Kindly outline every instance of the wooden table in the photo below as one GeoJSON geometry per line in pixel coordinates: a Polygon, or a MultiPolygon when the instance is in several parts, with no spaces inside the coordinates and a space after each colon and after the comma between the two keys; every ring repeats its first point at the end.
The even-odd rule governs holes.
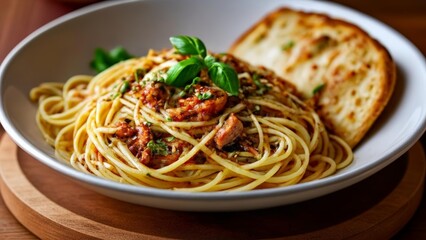
{"type": "MultiPolygon", "coordinates": [[[[0,62],[15,45],[27,35],[40,26],[55,18],[80,7],[85,4],[72,4],[61,1],[49,0],[0,0],[0,62]]],[[[347,0],[338,0],[338,2],[361,11],[378,19],[391,26],[407,37],[411,41],[426,55],[426,0],[378,0],[374,1],[362,0],[355,1],[347,0]]],[[[36,237],[22,226],[13,216],[5,206],[0,197],[0,239],[35,239],[36,237]]],[[[397,234],[396,238],[401,239],[426,239],[426,201],[423,202],[410,222],[397,234]]],[[[424,136],[422,142],[425,147],[426,138],[424,136]]],[[[3,131],[0,127],[0,135],[3,131]]]]}

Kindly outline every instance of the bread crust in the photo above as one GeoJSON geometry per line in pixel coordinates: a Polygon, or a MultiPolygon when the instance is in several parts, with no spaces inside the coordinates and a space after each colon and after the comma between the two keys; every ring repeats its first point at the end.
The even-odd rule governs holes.
{"type": "Polygon", "coordinates": [[[358,26],[343,20],[333,18],[325,14],[295,10],[283,7],[269,13],[243,33],[232,45],[229,50],[230,53],[254,65],[262,65],[273,70],[278,75],[296,86],[305,100],[313,102],[316,110],[330,131],[343,138],[351,147],[355,147],[365,135],[382,112],[390,99],[396,83],[396,69],[395,64],[388,50],[379,42],[358,26]],[[288,39],[292,37],[296,38],[299,42],[293,43],[292,49],[281,52],[277,51],[284,38],[288,39]],[[325,50],[318,51],[308,50],[309,44],[319,46],[324,43],[326,44],[325,50]],[[322,90],[315,94],[315,98],[310,94],[319,84],[324,84],[322,90]],[[319,69],[309,69],[317,64],[319,69]],[[319,65],[326,59],[327,64],[319,65]],[[308,76],[314,76],[311,80],[308,76]],[[256,43],[257,39],[261,43],[256,43]],[[339,71],[339,67],[344,69],[339,71]]]}

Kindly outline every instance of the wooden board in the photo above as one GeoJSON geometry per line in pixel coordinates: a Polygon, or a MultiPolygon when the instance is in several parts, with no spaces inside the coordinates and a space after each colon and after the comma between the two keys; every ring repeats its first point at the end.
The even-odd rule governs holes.
{"type": "Polygon", "coordinates": [[[406,154],[386,168],[373,176],[348,188],[326,196],[297,204],[256,211],[213,213],[194,213],[163,210],[136,205],[109,198],[84,188],[40,163],[18,148],[6,134],[0,143],[0,157],[1,191],[5,204],[18,220],[33,233],[43,239],[156,239],[170,238],[203,239],[233,239],[276,238],[305,239],[309,238],[322,239],[386,239],[393,235],[407,223],[418,207],[422,196],[425,173],[425,157],[422,146],[418,143],[406,154]]]}

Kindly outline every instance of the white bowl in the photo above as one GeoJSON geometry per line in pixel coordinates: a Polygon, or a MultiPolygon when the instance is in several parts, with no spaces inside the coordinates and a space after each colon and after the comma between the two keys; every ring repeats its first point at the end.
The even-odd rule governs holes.
{"type": "Polygon", "coordinates": [[[0,67],[0,84],[1,103],[0,120],[7,132],[19,146],[41,162],[61,173],[98,192],[121,200],[144,205],[168,209],[194,211],[226,211],[256,209],[294,203],[318,197],[338,190],[358,182],[373,174],[392,162],[408,150],[423,134],[426,124],[426,66],[424,58],[414,46],[397,32],[376,20],[361,13],[336,4],[320,1],[300,1],[272,0],[268,1],[248,0],[226,0],[210,1],[188,0],[147,0],[145,1],[109,1],[95,4],[71,13],[57,19],[37,30],[20,43],[6,58],[0,67]],[[329,178],[287,187],[234,193],[224,192],[202,193],[187,193],[125,185],[82,173],[62,163],[55,158],[53,150],[44,140],[35,123],[36,105],[29,101],[28,94],[31,88],[43,82],[62,81],[75,74],[93,74],[88,64],[96,47],[102,47],[108,49],[121,45],[134,54],[145,55],[150,48],[160,49],[170,47],[168,40],[170,36],[178,34],[194,35],[200,37],[210,50],[218,52],[226,51],[233,41],[266,13],[283,6],[325,13],[358,24],[388,48],[398,67],[398,79],[394,95],[389,104],[368,135],[356,149],[354,163],[329,178]]]}

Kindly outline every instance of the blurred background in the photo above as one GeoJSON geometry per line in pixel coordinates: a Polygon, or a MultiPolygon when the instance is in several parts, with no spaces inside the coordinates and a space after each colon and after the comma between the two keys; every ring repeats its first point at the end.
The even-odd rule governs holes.
{"type": "MultiPolygon", "coordinates": [[[[29,34],[38,28],[52,20],[67,13],[82,7],[99,2],[102,0],[0,0],[0,63],[13,48],[17,44],[29,34]]],[[[375,18],[390,26],[402,34],[407,38],[426,56],[426,0],[356,0],[336,0],[331,1],[353,8],[375,18]]],[[[421,141],[426,147],[426,137],[424,136],[421,141]]],[[[0,133],[4,132],[0,124],[0,133]]]]}
{"type": "MultiPolygon", "coordinates": [[[[0,0],[0,63],[10,50],[22,39],[37,28],[50,21],[66,13],[92,3],[99,2],[99,0],[0,0]]],[[[426,50],[426,0],[355,0],[338,0],[333,1],[358,10],[376,18],[381,21],[389,25],[404,35],[411,41],[425,54],[426,50]]]]}

